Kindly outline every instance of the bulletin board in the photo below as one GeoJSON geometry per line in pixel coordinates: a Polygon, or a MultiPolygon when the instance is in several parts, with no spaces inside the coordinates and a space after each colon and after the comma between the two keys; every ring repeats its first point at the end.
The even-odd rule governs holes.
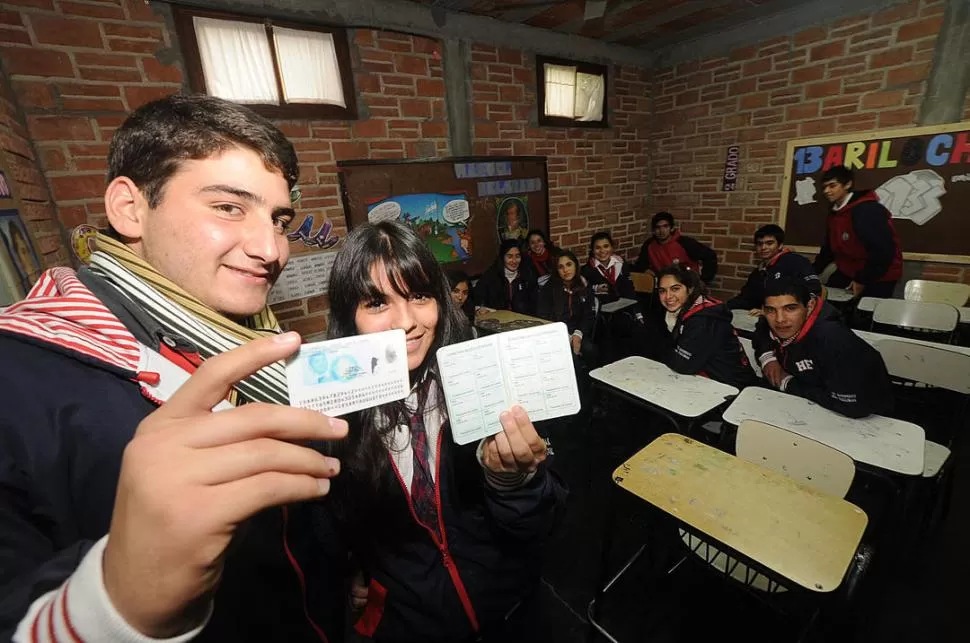
{"type": "Polygon", "coordinates": [[[826,219],[830,206],[824,196],[821,176],[831,166],[845,165],[855,172],[854,189],[874,189],[880,200],[890,211],[906,259],[970,264],[970,122],[956,124],[840,135],[789,141],[786,154],[787,164],[783,187],[780,221],[786,232],[786,243],[801,251],[817,251],[825,235],[826,219]]]}
{"type": "Polygon", "coordinates": [[[22,299],[30,289],[42,270],[40,259],[34,247],[24,221],[20,215],[12,178],[6,158],[6,153],[0,150],[0,308],[22,299]]]}
{"type": "Polygon", "coordinates": [[[337,164],[348,230],[367,221],[396,220],[406,222],[425,239],[440,264],[462,269],[471,276],[480,274],[495,262],[501,240],[511,238],[525,240],[527,230],[534,228],[549,232],[548,187],[546,157],[528,156],[491,156],[407,161],[345,161],[337,164]]]}

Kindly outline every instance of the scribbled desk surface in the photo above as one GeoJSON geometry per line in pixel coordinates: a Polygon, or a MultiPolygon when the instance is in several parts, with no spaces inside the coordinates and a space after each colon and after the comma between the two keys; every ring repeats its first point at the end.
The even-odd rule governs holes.
{"type": "Polygon", "coordinates": [[[902,474],[921,475],[924,467],[925,432],[922,428],[914,424],[874,414],[860,419],[853,419],[828,410],[814,402],[778,391],[757,387],[748,387],[736,398],[723,414],[724,420],[736,425],[746,419],[755,419],[793,432],[830,446],[850,456],[853,460],[902,474]]]}
{"type": "Polygon", "coordinates": [[[826,292],[825,296],[828,301],[832,302],[841,303],[850,301],[853,297],[853,294],[848,290],[840,288],[826,288],[826,292]]]}
{"type": "Polygon", "coordinates": [[[614,313],[634,305],[638,302],[632,299],[621,297],[615,301],[605,304],[601,307],[601,311],[605,313],[614,313]]]}
{"type": "Polygon", "coordinates": [[[755,330],[756,324],[760,317],[750,315],[748,310],[744,309],[732,310],[732,324],[735,329],[749,333],[753,333],[755,330]]]}
{"type": "Polygon", "coordinates": [[[687,418],[697,417],[713,409],[738,392],[737,388],[700,376],[678,374],[664,364],[634,355],[589,372],[592,378],[652,404],[687,418]]]}
{"type": "Polygon", "coordinates": [[[517,313],[507,310],[498,310],[484,313],[476,317],[475,322],[476,327],[492,332],[503,332],[536,326],[550,323],[548,320],[517,313]]]}
{"type": "Polygon", "coordinates": [[[614,483],[677,519],[795,583],[814,592],[830,592],[839,586],[858,546],[867,523],[867,516],[862,510],[842,499],[805,487],[782,475],[677,434],[665,434],[655,440],[614,471],[614,483]]]}

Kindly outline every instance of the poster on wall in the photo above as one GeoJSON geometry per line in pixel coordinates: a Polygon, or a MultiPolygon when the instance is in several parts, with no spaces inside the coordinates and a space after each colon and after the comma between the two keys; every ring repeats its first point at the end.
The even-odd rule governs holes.
{"type": "Polygon", "coordinates": [[[387,220],[397,220],[405,223],[418,233],[427,244],[438,262],[443,264],[468,261],[473,257],[472,239],[468,229],[470,216],[469,205],[465,194],[422,193],[389,197],[367,204],[367,217],[369,222],[374,223],[387,220]]]}
{"type": "Polygon", "coordinates": [[[18,286],[18,290],[27,293],[42,271],[40,261],[32,245],[24,223],[16,209],[5,209],[0,211],[0,250],[3,254],[4,262],[12,268],[12,277],[18,286]]]}
{"type": "Polygon", "coordinates": [[[511,196],[509,197],[496,198],[496,210],[498,214],[496,218],[498,235],[501,241],[513,239],[522,241],[526,240],[530,226],[528,207],[528,196],[511,196]]]}
{"type": "Polygon", "coordinates": [[[840,135],[790,141],[787,150],[787,166],[782,197],[781,224],[786,230],[786,243],[804,251],[816,251],[823,240],[830,206],[823,193],[822,177],[831,167],[844,166],[854,171],[853,191],[872,190],[884,206],[889,210],[906,259],[970,264],[970,155],[970,122],[948,125],[840,135]]]}

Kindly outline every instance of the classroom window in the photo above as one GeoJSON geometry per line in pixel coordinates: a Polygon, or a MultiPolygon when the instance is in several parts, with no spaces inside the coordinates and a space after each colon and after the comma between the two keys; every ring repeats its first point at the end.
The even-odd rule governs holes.
{"type": "Polygon", "coordinates": [[[287,24],[258,18],[176,8],[176,21],[186,60],[190,83],[194,91],[248,105],[263,115],[280,118],[354,119],[356,115],[347,41],[343,30],[316,26],[287,24]]]}
{"type": "Polygon", "coordinates": [[[608,126],[605,109],[607,80],[607,70],[605,66],[537,56],[536,62],[538,94],[538,101],[541,108],[539,123],[545,126],[567,126],[604,127],[608,126]]]}

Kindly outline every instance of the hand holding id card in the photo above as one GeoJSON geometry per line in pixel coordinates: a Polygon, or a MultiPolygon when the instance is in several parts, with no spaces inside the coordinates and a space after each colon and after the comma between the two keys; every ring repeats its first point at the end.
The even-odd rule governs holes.
{"type": "Polygon", "coordinates": [[[489,336],[444,347],[438,350],[437,360],[454,440],[458,444],[465,444],[503,431],[498,415],[518,403],[524,408],[533,422],[574,414],[580,410],[580,401],[567,329],[564,323],[554,323],[489,336]]]}
{"type": "Polygon", "coordinates": [[[401,330],[393,330],[301,345],[299,351],[286,362],[290,406],[312,409],[330,416],[340,416],[405,398],[410,389],[405,332],[401,330]]]}

